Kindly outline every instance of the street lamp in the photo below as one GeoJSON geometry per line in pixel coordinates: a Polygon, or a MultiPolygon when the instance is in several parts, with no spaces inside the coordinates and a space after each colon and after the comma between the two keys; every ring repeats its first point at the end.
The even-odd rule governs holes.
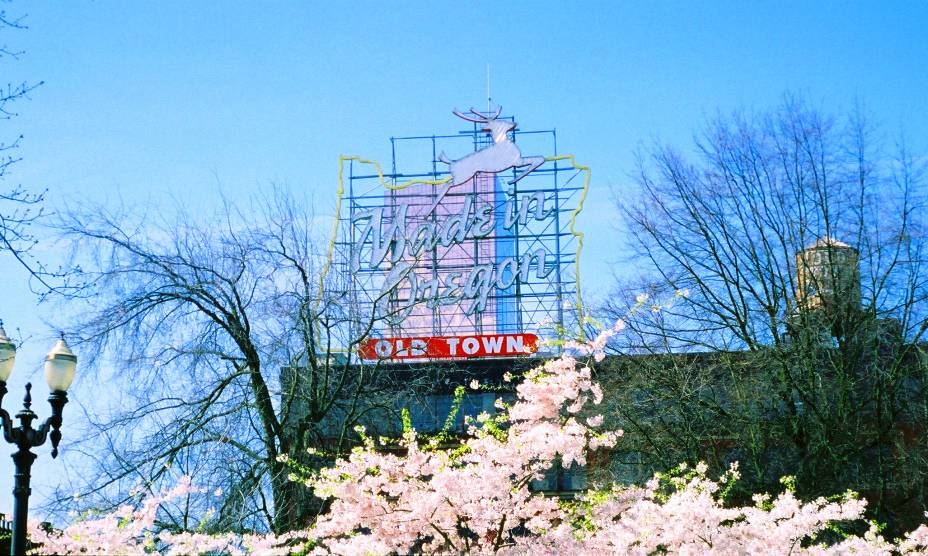
{"type": "MultiPolygon", "coordinates": [[[[13,493],[14,497],[13,528],[11,551],[13,555],[26,554],[26,530],[28,510],[28,498],[31,493],[30,482],[30,471],[36,455],[29,449],[43,445],[47,436],[51,437],[53,459],[57,456],[61,433],[63,408],[67,401],[66,391],[73,380],[78,359],[71,351],[62,336],[47,355],[44,366],[46,380],[51,392],[48,400],[52,408],[52,415],[36,430],[31,424],[38,417],[31,409],[31,383],[27,383],[23,409],[15,415],[21,424],[15,428],[9,413],[0,407],[0,416],[2,420],[3,434],[7,442],[15,444],[18,449],[12,456],[15,466],[13,493]]],[[[12,372],[16,353],[15,345],[6,334],[0,320],[0,406],[7,390],[6,382],[12,372]]]]}

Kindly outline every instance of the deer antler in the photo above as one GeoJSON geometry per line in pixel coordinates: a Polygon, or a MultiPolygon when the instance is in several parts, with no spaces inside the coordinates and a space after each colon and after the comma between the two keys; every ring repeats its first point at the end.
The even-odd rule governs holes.
{"type": "Polygon", "coordinates": [[[453,114],[466,121],[477,123],[484,123],[488,120],[486,117],[478,113],[475,113],[479,119],[475,119],[472,117],[462,113],[456,109],[454,109],[453,114]]]}
{"type": "Polygon", "coordinates": [[[501,113],[501,106],[499,106],[496,111],[492,116],[487,116],[478,112],[473,108],[470,109],[470,112],[486,120],[492,120],[497,118],[501,113]]]}

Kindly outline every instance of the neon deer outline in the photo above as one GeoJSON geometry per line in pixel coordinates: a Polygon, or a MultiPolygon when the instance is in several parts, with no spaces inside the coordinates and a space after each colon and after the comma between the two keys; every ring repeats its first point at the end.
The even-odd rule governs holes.
{"type": "Polygon", "coordinates": [[[545,160],[542,156],[523,157],[520,150],[508,137],[508,133],[517,127],[514,122],[496,120],[501,112],[501,105],[492,116],[484,115],[471,108],[470,112],[473,116],[461,113],[457,109],[453,110],[453,114],[466,121],[485,124],[482,130],[491,133],[494,144],[472,153],[458,160],[449,160],[443,151],[438,157],[441,162],[449,165],[449,170],[452,176],[451,185],[458,185],[469,180],[479,172],[488,173],[497,173],[513,168],[521,168],[527,166],[529,167],[508,183],[514,184],[543,164],[545,160]]]}

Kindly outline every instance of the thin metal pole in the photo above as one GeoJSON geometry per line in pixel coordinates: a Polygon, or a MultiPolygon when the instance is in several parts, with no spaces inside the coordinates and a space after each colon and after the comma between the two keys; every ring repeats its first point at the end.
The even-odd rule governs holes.
{"type": "Polygon", "coordinates": [[[36,457],[27,447],[20,446],[18,450],[11,456],[14,461],[15,467],[13,495],[14,495],[13,530],[11,549],[11,556],[26,555],[26,540],[29,497],[31,493],[30,483],[31,475],[31,467],[36,457]]]}
{"type": "Polygon", "coordinates": [[[487,63],[486,71],[487,89],[487,113],[490,114],[491,112],[491,106],[490,83],[490,65],[491,64],[487,63]]]}

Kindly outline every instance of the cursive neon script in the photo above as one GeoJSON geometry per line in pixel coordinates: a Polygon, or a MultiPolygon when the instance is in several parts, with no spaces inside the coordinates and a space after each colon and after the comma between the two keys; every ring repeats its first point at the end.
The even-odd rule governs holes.
{"type": "MultiPolygon", "coordinates": [[[[359,231],[351,251],[350,268],[352,272],[361,271],[363,262],[367,270],[383,269],[388,272],[378,298],[383,303],[392,291],[403,290],[409,293],[404,306],[390,316],[391,320],[402,321],[418,303],[425,303],[429,308],[463,302],[465,315],[485,311],[489,294],[495,289],[506,290],[518,281],[530,280],[532,269],[537,279],[545,279],[556,267],[547,265],[548,251],[542,247],[518,257],[507,257],[495,263],[480,263],[462,271],[457,270],[424,279],[415,273],[415,262],[439,247],[449,248],[471,239],[477,240],[486,238],[494,231],[496,223],[492,205],[477,207],[475,194],[465,195],[459,211],[439,222],[435,219],[428,220],[448,190],[450,184],[442,189],[428,211],[415,217],[425,219],[410,231],[407,227],[409,204],[403,203],[394,208],[392,218],[385,224],[383,207],[361,210],[352,217],[352,226],[359,231]]],[[[546,197],[541,191],[523,195],[518,202],[513,198],[506,200],[503,213],[503,228],[508,230],[517,224],[526,225],[530,218],[541,221],[550,217],[555,209],[546,210],[546,197]]]]}

